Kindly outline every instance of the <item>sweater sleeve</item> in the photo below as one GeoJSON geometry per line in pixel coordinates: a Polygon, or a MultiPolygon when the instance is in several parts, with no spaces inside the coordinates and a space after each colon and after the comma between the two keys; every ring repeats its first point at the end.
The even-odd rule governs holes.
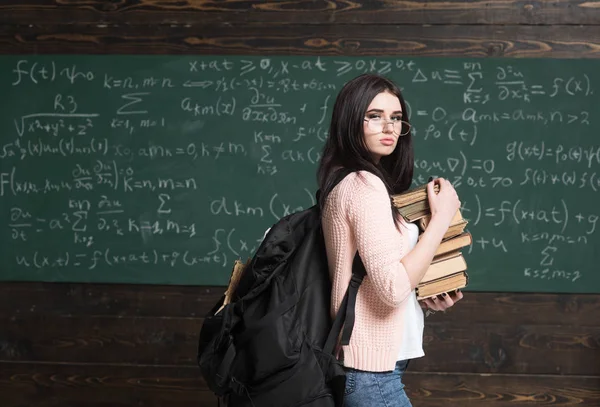
{"type": "Polygon", "coordinates": [[[408,297],[412,290],[408,274],[401,260],[405,253],[406,248],[402,247],[402,239],[398,239],[398,231],[395,225],[389,196],[386,188],[382,181],[372,173],[362,171],[350,175],[354,178],[347,184],[346,197],[346,211],[350,225],[355,237],[358,251],[368,275],[381,298],[384,302],[392,306],[398,306],[408,297]]]}

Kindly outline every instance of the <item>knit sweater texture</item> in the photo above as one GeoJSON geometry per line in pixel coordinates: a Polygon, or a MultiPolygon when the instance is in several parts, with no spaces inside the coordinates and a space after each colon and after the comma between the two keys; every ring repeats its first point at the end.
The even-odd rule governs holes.
{"type": "Polygon", "coordinates": [[[352,273],[352,263],[357,249],[365,266],[367,274],[358,292],[355,308],[356,319],[349,345],[341,347],[344,366],[360,370],[378,372],[394,370],[403,334],[404,313],[412,290],[407,272],[401,261],[409,246],[406,225],[403,221],[398,228],[394,222],[390,198],[384,183],[375,175],[365,170],[349,174],[333,189],[327,198],[322,215],[322,221],[332,286],[332,315],[336,314],[347,289],[352,273]]]}

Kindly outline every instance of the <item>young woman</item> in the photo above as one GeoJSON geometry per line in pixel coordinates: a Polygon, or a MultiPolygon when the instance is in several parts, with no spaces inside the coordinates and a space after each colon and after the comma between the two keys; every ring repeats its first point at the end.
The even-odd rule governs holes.
{"type": "Polygon", "coordinates": [[[348,82],[341,90],[334,105],[330,127],[317,175],[319,188],[322,192],[322,220],[332,284],[332,315],[336,313],[351,278],[352,261],[357,250],[368,273],[359,290],[355,307],[356,319],[349,345],[341,347],[340,356],[347,371],[346,402],[347,407],[411,406],[401,381],[402,375],[410,359],[422,356],[423,307],[435,310],[444,310],[462,298],[462,292],[446,293],[418,304],[414,289],[425,273],[443,236],[460,205],[456,192],[450,182],[441,178],[428,183],[427,192],[433,219],[417,244],[418,227],[406,222],[393,210],[390,194],[405,192],[411,185],[414,165],[412,138],[404,100],[398,87],[385,77],[369,74],[364,74],[348,82]],[[335,173],[341,167],[352,171],[335,187],[331,188],[335,173]],[[439,193],[434,193],[434,183],[439,184],[439,193]]]}

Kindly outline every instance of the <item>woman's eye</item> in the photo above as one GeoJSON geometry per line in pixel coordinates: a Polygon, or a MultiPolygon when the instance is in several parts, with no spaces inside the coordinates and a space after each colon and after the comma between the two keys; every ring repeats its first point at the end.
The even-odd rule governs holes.
{"type": "Polygon", "coordinates": [[[372,120],[374,119],[376,120],[381,119],[381,116],[376,114],[371,114],[373,115],[369,115],[368,118],[372,120]]]}
{"type": "Polygon", "coordinates": [[[400,121],[402,120],[402,116],[395,116],[391,118],[393,121],[400,121]]]}

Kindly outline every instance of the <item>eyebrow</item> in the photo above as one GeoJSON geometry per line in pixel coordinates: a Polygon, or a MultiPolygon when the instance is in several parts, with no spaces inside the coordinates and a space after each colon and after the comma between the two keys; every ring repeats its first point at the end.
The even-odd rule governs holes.
{"type": "MultiPolygon", "coordinates": [[[[376,109],[371,109],[367,111],[367,113],[374,112],[381,113],[385,112],[381,109],[378,109],[374,108],[376,109]]],[[[403,116],[403,112],[401,110],[397,110],[397,111],[392,112],[392,115],[398,115],[403,116]]]]}

